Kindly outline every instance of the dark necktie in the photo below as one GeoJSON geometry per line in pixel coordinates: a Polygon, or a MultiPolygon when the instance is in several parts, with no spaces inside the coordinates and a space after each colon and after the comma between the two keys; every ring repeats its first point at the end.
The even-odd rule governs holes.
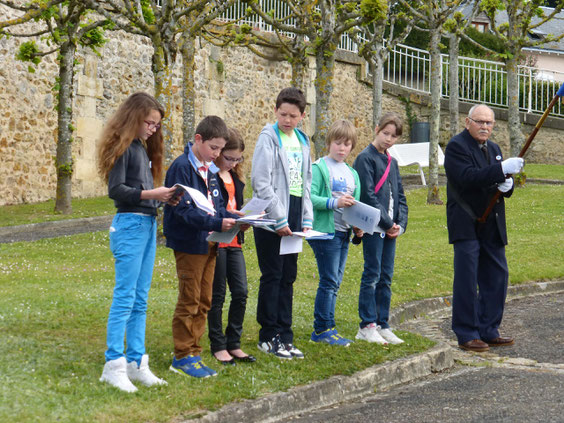
{"type": "Polygon", "coordinates": [[[489,164],[489,153],[486,144],[481,144],[480,148],[484,156],[487,163],[489,164]]]}

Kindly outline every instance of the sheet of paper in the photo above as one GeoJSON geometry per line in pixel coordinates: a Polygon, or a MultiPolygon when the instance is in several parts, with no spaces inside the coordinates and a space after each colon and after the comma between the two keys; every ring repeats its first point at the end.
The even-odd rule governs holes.
{"type": "Polygon", "coordinates": [[[254,197],[240,210],[246,215],[259,215],[265,211],[269,204],[270,204],[271,200],[265,200],[254,197]]]}
{"type": "Polygon", "coordinates": [[[306,232],[293,232],[293,235],[301,237],[307,239],[333,239],[334,235],[313,230],[310,230],[306,232]]]}
{"type": "Polygon", "coordinates": [[[342,217],[344,221],[351,225],[361,229],[368,234],[372,234],[375,232],[385,232],[377,226],[380,219],[380,210],[366,204],[357,201],[353,206],[344,209],[342,217]]]}
{"type": "Polygon", "coordinates": [[[260,215],[250,215],[238,218],[237,220],[237,224],[243,224],[247,223],[252,225],[253,226],[258,226],[271,225],[275,223],[276,222],[274,219],[270,219],[264,218],[264,214],[260,215]]]}
{"type": "Polygon", "coordinates": [[[212,242],[217,242],[230,243],[235,237],[239,231],[239,227],[237,226],[232,227],[229,231],[221,232],[213,231],[206,239],[207,241],[212,242]]]}
{"type": "Polygon", "coordinates": [[[280,255],[292,254],[301,252],[303,247],[303,236],[293,235],[291,236],[287,236],[281,237],[280,248],[280,255]]]}
{"type": "Polygon", "coordinates": [[[190,196],[195,205],[202,210],[213,215],[215,215],[216,212],[212,203],[208,199],[205,195],[198,190],[190,187],[179,184],[175,184],[174,187],[180,188],[187,192],[190,196]]]}

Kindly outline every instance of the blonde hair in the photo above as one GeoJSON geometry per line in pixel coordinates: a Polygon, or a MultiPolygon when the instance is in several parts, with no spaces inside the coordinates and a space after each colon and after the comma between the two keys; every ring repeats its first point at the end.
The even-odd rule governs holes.
{"type": "MultiPolygon", "coordinates": [[[[228,134],[224,148],[222,149],[222,153],[226,151],[233,150],[237,150],[243,152],[245,148],[244,140],[240,132],[236,128],[228,127],[228,134]]],[[[244,176],[242,166],[240,161],[232,170],[237,176],[239,180],[244,181],[244,176]]]]}
{"type": "Polygon", "coordinates": [[[381,117],[378,124],[378,129],[376,133],[381,132],[387,125],[391,124],[396,127],[396,135],[401,137],[403,130],[403,123],[399,115],[393,112],[388,112],[381,117]]]}
{"type": "Polygon", "coordinates": [[[355,148],[357,140],[357,134],[356,129],[353,124],[349,121],[344,119],[339,119],[332,124],[327,134],[326,139],[326,145],[328,149],[332,142],[340,140],[350,141],[352,145],[351,150],[355,148]]]}
{"type": "MultiPolygon", "coordinates": [[[[164,109],[154,97],[143,92],[137,92],[128,97],[120,106],[104,127],[97,150],[97,167],[100,175],[106,183],[110,172],[118,158],[123,155],[136,137],[140,128],[151,111],[156,110],[161,114],[161,120],[164,115],[164,109]]],[[[162,134],[160,126],[146,141],[147,154],[151,163],[151,170],[155,185],[160,183],[162,179],[164,148],[162,134]]]]}

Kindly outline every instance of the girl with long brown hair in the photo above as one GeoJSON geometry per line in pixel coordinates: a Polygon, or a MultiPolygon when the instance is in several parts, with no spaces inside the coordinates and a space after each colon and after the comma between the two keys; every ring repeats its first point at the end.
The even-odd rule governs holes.
{"type": "Polygon", "coordinates": [[[156,222],[157,208],[161,202],[178,203],[173,198],[174,188],[154,187],[154,181],[162,181],[163,157],[163,139],[160,127],[164,111],[161,105],[149,94],[138,92],[127,98],[109,121],[103,131],[98,149],[98,168],[100,175],[108,184],[109,195],[114,201],[117,211],[110,228],[110,247],[115,260],[115,284],[112,303],[108,317],[106,361],[100,381],[106,382],[126,392],[134,392],[138,389],[131,382],[137,381],[147,386],[166,384],[164,380],[157,378],[149,369],[148,356],[145,352],[145,331],[147,300],[151,282],[156,250],[156,222]],[[124,355],[124,336],[127,341],[127,350],[124,355]]]}

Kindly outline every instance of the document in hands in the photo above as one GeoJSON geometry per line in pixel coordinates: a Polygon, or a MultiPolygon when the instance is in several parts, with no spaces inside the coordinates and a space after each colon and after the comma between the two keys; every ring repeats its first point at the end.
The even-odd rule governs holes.
{"type": "Polygon", "coordinates": [[[190,196],[194,204],[199,208],[204,211],[210,214],[215,215],[216,211],[212,203],[208,199],[205,195],[196,189],[176,183],[173,187],[176,188],[175,195],[183,195],[186,191],[190,196]]]}
{"type": "Polygon", "coordinates": [[[244,216],[251,215],[259,215],[264,214],[264,212],[272,200],[265,200],[254,197],[240,210],[246,215],[244,216]]]}
{"type": "Polygon", "coordinates": [[[349,225],[357,227],[361,229],[365,232],[371,235],[375,232],[385,232],[378,225],[380,218],[380,210],[366,204],[357,201],[353,206],[344,209],[342,217],[344,221],[348,223],[349,225]]]}
{"type": "Polygon", "coordinates": [[[313,230],[305,232],[293,232],[291,236],[285,236],[281,238],[280,247],[280,255],[292,254],[301,252],[303,248],[303,239],[332,239],[334,236],[334,234],[329,234],[320,232],[313,230]]]}

